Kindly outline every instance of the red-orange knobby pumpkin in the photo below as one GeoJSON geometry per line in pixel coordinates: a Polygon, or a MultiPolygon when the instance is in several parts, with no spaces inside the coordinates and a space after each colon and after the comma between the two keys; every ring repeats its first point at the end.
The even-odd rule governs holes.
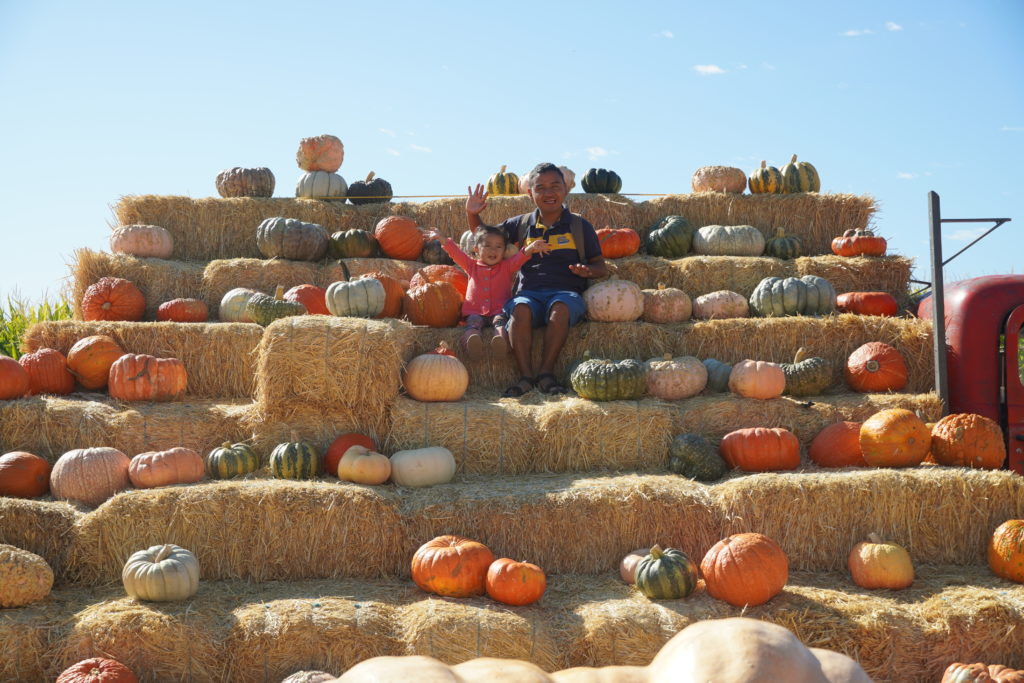
{"type": "Polygon", "coordinates": [[[481,543],[453,535],[443,535],[435,538],[422,545],[416,552],[412,560],[412,579],[422,590],[450,597],[466,597],[483,594],[486,589],[486,580],[488,569],[495,559],[491,550],[481,543]]]}
{"type": "Polygon", "coordinates": [[[1024,583],[1024,520],[1012,519],[1004,522],[996,528],[990,539],[987,551],[987,560],[992,572],[998,576],[1019,583],[1024,583]]]}
{"type": "Polygon", "coordinates": [[[125,354],[111,365],[108,383],[110,396],[123,400],[154,401],[170,401],[178,398],[185,393],[187,386],[187,373],[183,364],[180,360],[172,358],[159,359],[146,354],[125,354]]]}
{"type": "Polygon", "coordinates": [[[390,258],[415,261],[419,258],[424,244],[423,235],[414,220],[400,216],[389,216],[378,222],[375,227],[374,234],[383,253],[390,258]]]}
{"type": "Polygon", "coordinates": [[[637,253],[642,243],[637,232],[631,229],[613,229],[607,227],[596,231],[600,244],[603,258],[620,258],[630,256],[637,253]]]}
{"type": "Polygon", "coordinates": [[[56,350],[48,348],[44,348],[34,352],[23,355],[18,361],[25,370],[29,378],[29,394],[47,394],[66,395],[73,391],[75,383],[75,378],[68,369],[67,360],[63,354],[56,350]]]}
{"type": "Polygon", "coordinates": [[[326,289],[310,284],[301,284],[288,289],[283,296],[284,300],[303,304],[308,314],[331,315],[326,305],[326,289]]]}
{"type": "Polygon", "coordinates": [[[520,562],[507,558],[500,558],[491,563],[486,576],[486,590],[489,597],[501,603],[518,606],[532,604],[541,598],[546,589],[546,575],[539,566],[526,562],[520,562]]]}
{"type": "Polygon", "coordinates": [[[0,496],[8,496],[24,498],[33,498],[43,495],[49,491],[49,480],[51,467],[47,460],[31,453],[20,451],[13,451],[0,456],[0,496]]]}
{"type": "Polygon", "coordinates": [[[402,313],[402,302],[406,289],[398,279],[375,270],[360,277],[368,277],[378,280],[384,286],[385,294],[385,303],[382,312],[375,318],[398,318],[402,313]]]}
{"type": "Polygon", "coordinates": [[[837,296],[836,307],[841,312],[864,315],[887,316],[895,316],[898,311],[898,305],[896,299],[891,295],[885,292],[848,292],[837,296]]]}
{"type": "Polygon", "coordinates": [[[163,451],[156,451],[141,453],[132,458],[128,470],[129,479],[136,488],[150,488],[185,483],[193,483],[202,480],[205,474],[205,463],[202,457],[194,450],[182,447],[176,447],[163,451]]]}
{"type": "Polygon", "coordinates": [[[718,542],[707,552],[700,565],[701,573],[705,580],[706,589],[711,596],[739,607],[746,605],[753,606],[765,603],[780,592],[788,581],[788,558],[782,549],[771,538],[759,533],[740,533],[728,537],[718,542]]]}
{"type": "Polygon", "coordinates": [[[842,236],[834,238],[832,242],[832,250],[835,254],[848,257],[853,256],[881,256],[885,254],[887,243],[885,239],[874,235],[873,231],[864,229],[850,229],[845,231],[842,236]]]}
{"type": "Polygon", "coordinates": [[[856,349],[848,358],[844,374],[847,382],[852,389],[859,392],[874,392],[897,391],[907,386],[908,374],[906,363],[901,353],[890,345],[880,342],[869,342],[856,349]]]}
{"type": "Polygon", "coordinates": [[[726,463],[731,467],[750,472],[763,472],[796,469],[800,464],[800,444],[794,434],[788,430],[780,428],[747,428],[734,431],[726,435],[720,443],[719,450],[726,463]]]}
{"type": "Polygon", "coordinates": [[[67,357],[68,369],[78,380],[83,387],[90,390],[98,390],[107,386],[110,368],[116,360],[125,354],[124,350],[110,337],[106,335],[92,335],[78,340],[70,349],[67,357]]]}
{"type": "Polygon", "coordinates": [[[992,679],[996,683],[1024,683],[1024,670],[1013,669],[999,664],[988,665],[988,672],[992,679]]]}
{"type": "Polygon", "coordinates": [[[862,422],[843,421],[829,425],[821,430],[814,438],[809,446],[808,453],[810,460],[822,467],[866,467],[867,463],[864,459],[860,446],[860,430],[862,422]]]}
{"type": "Polygon", "coordinates": [[[861,425],[859,440],[862,454],[868,465],[878,467],[905,467],[919,465],[930,450],[931,435],[925,423],[914,413],[905,409],[887,409],[874,414],[861,425]]]}
{"type": "Polygon", "coordinates": [[[187,322],[207,322],[209,317],[208,307],[202,300],[191,298],[176,298],[159,305],[156,316],[158,321],[187,322]]]}
{"type": "Polygon", "coordinates": [[[462,299],[454,286],[446,282],[433,282],[419,287],[411,288],[406,292],[403,298],[403,310],[409,321],[416,325],[425,325],[433,327],[453,327],[457,325],[461,317],[462,299]]]}
{"type": "Polygon", "coordinates": [[[411,289],[432,282],[446,282],[454,286],[464,301],[468,285],[468,277],[465,272],[455,266],[439,264],[440,265],[428,265],[416,272],[410,280],[409,287],[411,289]]]}
{"type": "Polygon", "coordinates": [[[24,367],[17,361],[6,356],[0,355],[0,399],[4,400],[20,398],[26,395],[30,388],[30,378],[24,367]]]}
{"type": "Polygon", "coordinates": [[[104,658],[96,657],[81,661],[64,670],[56,680],[56,683],[138,683],[138,678],[129,668],[117,661],[104,658]]]}
{"type": "Polygon", "coordinates": [[[86,289],[81,302],[82,316],[85,321],[140,321],[145,311],[145,297],[135,284],[125,279],[113,277],[103,277],[86,289]]]}
{"type": "Polygon", "coordinates": [[[951,414],[940,419],[932,428],[931,454],[935,462],[942,465],[994,469],[1000,469],[1006,458],[1006,451],[1003,432],[999,424],[989,418],[975,414],[951,414]]]}
{"type": "Polygon", "coordinates": [[[968,664],[966,663],[956,662],[949,665],[944,672],[940,683],[991,683],[993,681],[985,664],[979,663],[968,664]]]}
{"type": "Polygon", "coordinates": [[[337,476],[338,463],[349,448],[355,445],[362,446],[372,451],[377,451],[377,446],[373,439],[366,435],[355,433],[347,433],[339,436],[331,443],[326,451],[323,463],[325,472],[332,476],[337,476]]]}

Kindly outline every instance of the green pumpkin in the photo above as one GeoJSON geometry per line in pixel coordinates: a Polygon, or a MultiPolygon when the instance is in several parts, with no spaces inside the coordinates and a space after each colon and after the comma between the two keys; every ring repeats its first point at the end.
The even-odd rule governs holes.
{"type": "Polygon", "coordinates": [[[583,176],[581,183],[582,189],[587,193],[616,193],[620,192],[622,185],[622,181],[619,175],[613,171],[597,168],[590,168],[583,176]]]}
{"type": "Polygon", "coordinates": [[[298,302],[283,300],[284,287],[278,285],[274,296],[260,293],[252,296],[246,304],[246,315],[259,325],[266,326],[278,319],[291,316],[304,315],[308,312],[304,305],[298,302]]]}
{"type": "Polygon", "coordinates": [[[642,362],[632,359],[617,361],[598,359],[589,359],[582,362],[571,371],[570,380],[573,389],[580,397],[596,401],[629,400],[639,399],[646,392],[646,368],[642,362]]]}
{"type": "Polygon", "coordinates": [[[705,389],[714,393],[729,392],[728,382],[732,369],[732,365],[725,363],[713,358],[709,358],[702,361],[708,372],[708,380],[705,389]]]}
{"type": "Polygon", "coordinates": [[[355,181],[348,187],[347,196],[349,201],[354,205],[359,205],[375,203],[388,203],[393,196],[393,189],[389,182],[381,178],[375,178],[375,173],[371,171],[364,181],[355,181]]]}
{"type": "Polygon", "coordinates": [[[833,378],[832,364],[827,360],[821,357],[811,357],[804,348],[800,348],[796,354],[793,363],[780,363],[785,376],[785,388],[784,393],[795,396],[819,395],[832,384],[833,378]]]}
{"type": "Polygon", "coordinates": [[[784,166],[781,171],[783,178],[783,192],[788,193],[811,192],[819,192],[821,187],[820,178],[814,166],[807,162],[797,162],[797,155],[793,154],[790,164],[784,166]]]}
{"type": "Polygon", "coordinates": [[[370,232],[364,230],[353,229],[349,230],[336,232],[331,235],[328,250],[330,257],[335,259],[350,258],[367,258],[375,256],[378,252],[378,245],[376,239],[370,232]]]}
{"type": "Polygon", "coordinates": [[[280,444],[274,448],[270,456],[270,469],[274,477],[288,479],[311,479],[316,477],[319,471],[320,456],[317,450],[309,443],[295,441],[280,444]]]}
{"type": "Polygon", "coordinates": [[[331,314],[340,317],[352,317],[373,318],[377,316],[384,310],[386,294],[384,286],[380,281],[374,278],[362,278],[352,281],[341,281],[335,282],[328,286],[325,297],[326,306],[331,314]]]}
{"type": "Polygon", "coordinates": [[[712,445],[708,439],[701,435],[695,434],[682,434],[676,436],[670,446],[669,453],[668,469],[674,473],[704,482],[714,481],[720,479],[728,469],[716,446],[712,445]]]}
{"type": "Polygon", "coordinates": [[[506,195],[519,195],[519,177],[514,173],[510,172],[506,172],[507,165],[502,165],[499,171],[491,176],[488,180],[486,187],[487,194],[491,196],[506,195]]]}
{"type": "Polygon", "coordinates": [[[648,230],[645,240],[645,249],[649,254],[666,258],[677,258],[685,256],[690,252],[694,233],[696,229],[682,216],[669,215],[663,218],[648,230]]]}
{"type": "Polygon", "coordinates": [[[834,311],[836,295],[834,290],[827,280],[816,276],[805,276],[801,278],[784,278],[774,277],[764,278],[755,288],[749,300],[750,308],[758,315],[764,317],[774,317],[796,315],[824,315],[834,311]]]}
{"type": "Polygon", "coordinates": [[[763,254],[765,249],[765,239],[763,233],[757,228],[747,225],[708,225],[698,229],[693,238],[693,252],[700,255],[725,256],[759,256],[763,254]]]}
{"type": "Polygon", "coordinates": [[[428,264],[443,264],[452,265],[455,263],[443,248],[440,240],[428,240],[424,245],[420,258],[421,261],[428,264]]]}
{"type": "Polygon", "coordinates": [[[242,443],[225,443],[220,447],[213,449],[206,458],[207,474],[214,479],[227,479],[251,473],[259,469],[260,463],[258,455],[249,445],[242,443]]]}
{"type": "Polygon", "coordinates": [[[793,259],[801,255],[802,248],[800,238],[786,234],[783,227],[776,228],[774,237],[766,242],[764,255],[782,259],[793,259]]]}
{"type": "Polygon", "coordinates": [[[325,228],[317,224],[303,222],[292,218],[273,217],[263,220],[257,227],[256,240],[259,251],[265,258],[279,258],[293,260],[318,261],[325,256],[330,238],[325,228]]]}
{"type": "Polygon", "coordinates": [[[750,174],[748,178],[749,189],[752,194],[770,194],[783,192],[783,178],[782,174],[778,168],[771,166],[767,166],[766,161],[762,161],[761,166],[750,174]]]}
{"type": "Polygon", "coordinates": [[[697,565],[689,559],[687,555],[680,550],[672,548],[663,549],[656,544],[637,567],[635,582],[638,589],[647,597],[655,600],[684,598],[690,595],[696,587],[698,576],[697,565]]]}

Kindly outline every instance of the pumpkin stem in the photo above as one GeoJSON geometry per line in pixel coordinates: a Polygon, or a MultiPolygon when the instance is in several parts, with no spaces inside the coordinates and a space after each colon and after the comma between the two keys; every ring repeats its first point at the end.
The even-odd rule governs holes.
{"type": "Polygon", "coordinates": [[[225,442],[222,444],[222,448],[228,449],[229,448],[232,446],[231,442],[225,442]]]}
{"type": "Polygon", "coordinates": [[[663,556],[664,552],[660,545],[656,544],[650,549],[649,553],[651,557],[655,560],[659,559],[663,556]]]}
{"type": "Polygon", "coordinates": [[[775,237],[777,238],[781,238],[785,236],[785,231],[783,227],[777,227],[775,230],[775,237]]]}
{"type": "Polygon", "coordinates": [[[375,175],[375,171],[370,171],[365,180],[366,184],[367,183],[371,182],[375,175]]]}
{"type": "Polygon", "coordinates": [[[499,174],[504,174],[506,170],[507,165],[502,165],[500,169],[499,174]]]}
{"type": "Polygon", "coordinates": [[[793,153],[791,161],[790,164],[795,164],[797,161],[797,155],[793,153]]]}
{"type": "Polygon", "coordinates": [[[171,544],[164,544],[157,553],[154,558],[154,562],[157,563],[162,561],[165,559],[171,554],[173,547],[171,544]]]}
{"type": "Polygon", "coordinates": [[[277,285],[275,291],[274,299],[278,301],[283,301],[284,289],[283,285],[277,285]]]}
{"type": "Polygon", "coordinates": [[[876,360],[872,359],[865,362],[865,369],[869,372],[878,372],[880,368],[880,363],[876,360]]]}
{"type": "Polygon", "coordinates": [[[766,160],[762,160],[760,166],[761,169],[766,169],[766,160]]]}
{"type": "Polygon", "coordinates": [[[663,283],[658,283],[658,290],[662,290],[666,289],[666,285],[663,283]]]}
{"type": "Polygon", "coordinates": [[[883,542],[878,534],[874,532],[868,533],[868,540],[872,543],[878,544],[883,542]]]}
{"type": "Polygon", "coordinates": [[[799,363],[807,359],[810,355],[808,351],[803,347],[799,347],[794,357],[794,363],[799,363]]]}
{"type": "Polygon", "coordinates": [[[672,357],[671,353],[666,353],[664,354],[663,355],[663,360],[667,361],[671,361],[672,357]]]}

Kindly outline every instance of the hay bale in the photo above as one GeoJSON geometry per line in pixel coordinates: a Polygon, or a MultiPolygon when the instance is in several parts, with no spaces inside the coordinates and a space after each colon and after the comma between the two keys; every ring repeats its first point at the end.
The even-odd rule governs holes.
{"type": "Polygon", "coordinates": [[[82,319],[81,302],[86,289],[103,277],[117,277],[129,280],[139,288],[146,300],[146,319],[155,321],[157,309],[161,303],[177,298],[203,298],[202,279],[203,263],[134,257],[127,255],[93,251],[88,249],[79,249],[74,252],[69,287],[69,296],[76,318],[82,319]]]}
{"type": "Polygon", "coordinates": [[[303,415],[331,415],[348,416],[352,424],[379,434],[387,433],[388,410],[398,393],[403,359],[406,355],[411,326],[395,320],[382,321],[328,316],[303,316],[281,319],[268,326],[260,343],[257,376],[257,402],[262,418],[274,421],[291,421],[303,415]]]}
{"type": "Polygon", "coordinates": [[[53,348],[66,355],[74,343],[87,336],[100,334],[111,336],[127,353],[148,354],[161,358],[172,357],[182,361],[188,373],[187,395],[202,398],[251,398],[255,391],[255,353],[264,329],[252,323],[96,322],[68,321],[38,322],[25,332],[24,343],[27,351],[35,351],[41,348],[53,348]]]}
{"type": "Polygon", "coordinates": [[[5,451],[26,450],[53,462],[70,449],[103,445],[116,448],[131,456],[144,451],[163,450],[176,446],[183,446],[204,453],[225,441],[239,441],[250,437],[245,418],[254,408],[250,402],[218,402],[210,400],[164,403],[138,402],[120,402],[100,394],[80,394],[73,398],[38,396],[0,403],[0,447],[5,451]]]}
{"type": "Polygon", "coordinates": [[[577,474],[549,475],[531,474],[512,477],[484,477],[467,474],[457,483],[412,490],[401,490],[402,512],[410,542],[409,557],[420,544],[437,535],[452,533],[468,536],[487,544],[497,555],[532,561],[552,573],[597,573],[616,570],[620,558],[633,549],[656,542],[680,548],[698,558],[721,536],[722,521],[703,484],[671,475],[582,476],[577,474]],[[595,532],[600,534],[601,543],[593,543],[595,532]]]}
{"type": "Polygon", "coordinates": [[[74,525],[81,514],[67,503],[48,500],[31,500],[0,496],[0,544],[9,544],[36,554],[44,558],[53,570],[58,585],[64,578],[65,559],[72,539],[74,525]]]}
{"type": "Polygon", "coordinates": [[[727,521],[726,532],[759,531],[776,540],[786,551],[792,567],[801,569],[832,570],[845,568],[849,549],[873,531],[904,546],[916,562],[985,565],[987,541],[997,525],[1024,512],[1024,486],[1017,475],[1007,471],[989,471],[924,466],[904,469],[849,469],[830,471],[807,466],[803,472],[788,474],[761,474],[735,477],[713,485],[710,492],[727,521]]]}
{"type": "Polygon", "coordinates": [[[328,577],[370,577],[408,573],[408,542],[398,512],[398,497],[393,488],[360,486],[331,480],[323,482],[254,479],[205,482],[201,484],[124,491],[78,520],[68,560],[68,572],[83,586],[117,580],[130,553],[158,543],[174,543],[193,551],[199,558],[204,579],[242,578],[256,581],[328,577]]]}

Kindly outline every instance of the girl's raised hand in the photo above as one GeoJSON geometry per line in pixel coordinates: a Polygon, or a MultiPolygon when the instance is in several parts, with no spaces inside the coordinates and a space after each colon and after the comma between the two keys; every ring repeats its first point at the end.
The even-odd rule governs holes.
{"type": "Polygon", "coordinates": [[[478,183],[474,189],[467,187],[468,195],[466,206],[466,213],[472,215],[477,215],[486,208],[486,204],[487,194],[484,185],[478,183]]]}
{"type": "Polygon", "coordinates": [[[550,246],[546,240],[538,239],[530,243],[523,251],[525,254],[529,254],[531,255],[537,253],[544,255],[550,251],[550,246]]]}

